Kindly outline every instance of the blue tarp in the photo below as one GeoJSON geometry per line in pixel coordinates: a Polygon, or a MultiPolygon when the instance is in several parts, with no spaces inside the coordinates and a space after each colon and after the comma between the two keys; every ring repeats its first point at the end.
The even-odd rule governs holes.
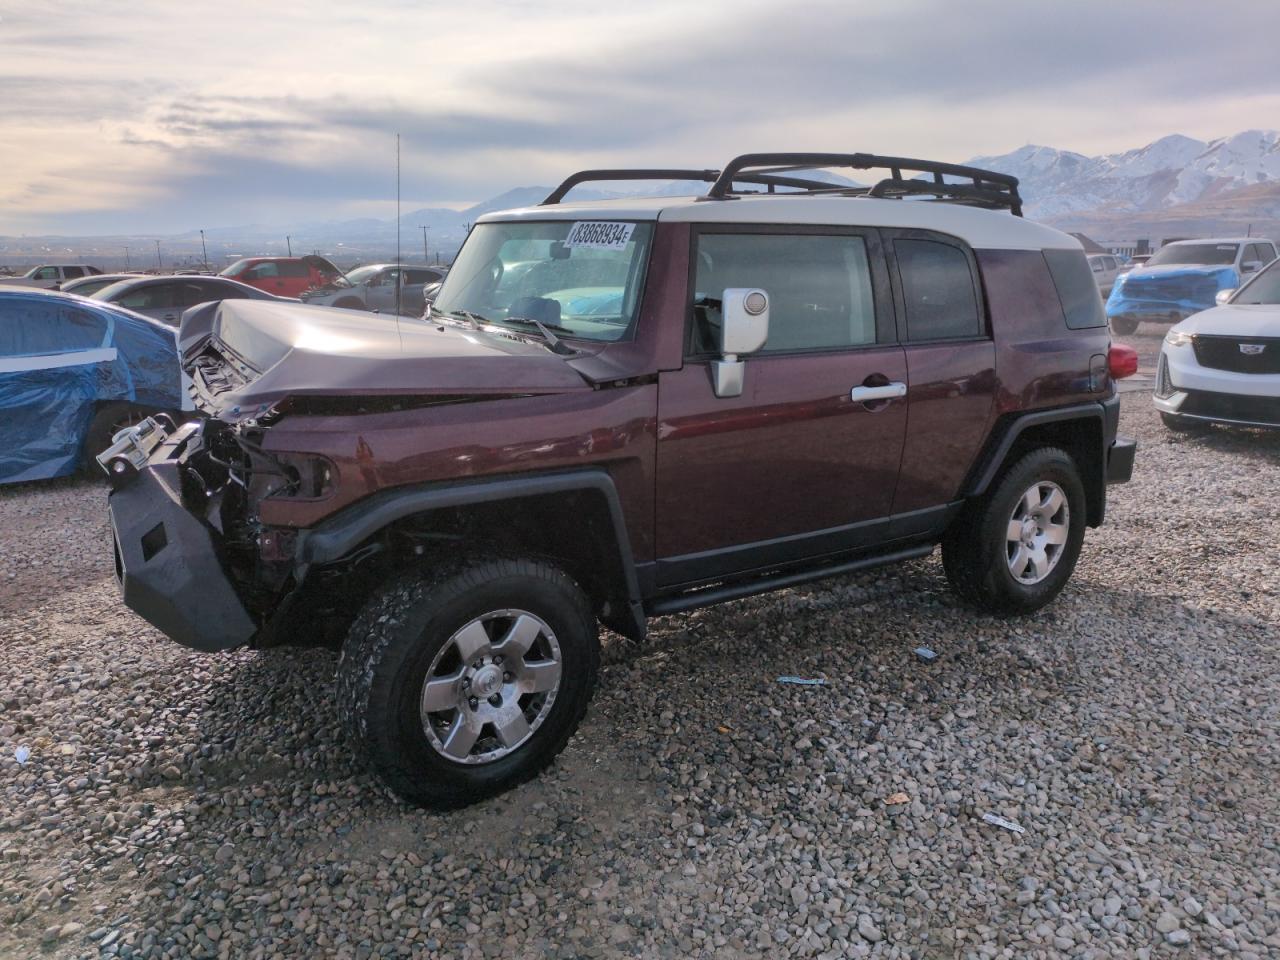
{"type": "Polygon", "coordinates": [[[1180,319],[1215,306],[1215,299],[1219,289],[1232,289],[1239,285],[1239,276],[1232,267],[1210,266],[1158,266],[1136,269],[1118,278],[1106,303],[1107,318],[1151,319],[1161,321],[1180,319]]]}
{"type": "Polygon", "coordinates": [[[36,290],[0,291],[0,483],[58,477],[74,472],[82,460],[86,436],[97,409],[104,403],[123,401],[154,410],[178,410],[182,405],[181,380],[174,329],[119,308],[69,295],[36,290]]]}

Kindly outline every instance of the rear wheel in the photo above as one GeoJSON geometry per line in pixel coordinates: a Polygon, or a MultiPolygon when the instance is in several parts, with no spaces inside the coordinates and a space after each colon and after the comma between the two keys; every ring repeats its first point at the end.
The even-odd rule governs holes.
{"type": "Polygon", "coordinates": [[[1045,447],[1030,451],[1009,467],[991,491],[969,503],[943,539],[942,551],[945,574],[962,598],[981,609],[1001,613],[1028,613],[1050,603],[1070,579],[1082,545],[1086,523],[1086,499],[1076,464],[1069,454],[1058,448],[1045,447]]]}
{"type": "Polygon", "coordinates": [[[1123,318],[1117,317],[1110,320],[1113,332],[1119,335],[1131,335],[1136,331],[1139,325],[1139,321],[1128,318],[1123,318]]]}
{"type": "Polygon", "coordinates": [[[371,598],[351,628],[338,667],[339,705],[345,725],[379,776],[406,801],[431,808],[451,808],[492,796],[533,777],[561,751],[585,714],[598,673],[599,653],[595,620],[586,596],[568,576],[553,566],[529,560],[491,559],[462,562],[424,575],[412,574],[394,582],[371,598]]]}

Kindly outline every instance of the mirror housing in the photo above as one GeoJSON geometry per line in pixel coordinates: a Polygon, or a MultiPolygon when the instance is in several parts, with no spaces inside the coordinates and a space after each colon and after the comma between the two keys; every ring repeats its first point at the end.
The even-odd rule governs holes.
{"type": "Polygon", "coordinates": [[[721,313],[720,346],[722,358],[711,363],[713,387],[717,397],[736,397],[742,394],[744,365],[737,356],[756,352],[767,342],[769,322],[769,300],[766,291],[756,288],[728,288],[723,291],[721,313]]]}
{"type": "Polygon", "coordinates": [[[1224,305],[1236,291],[1234,288],[1220,289],[1215,296],[1215,303],[1218,305],[1224,305]]]}
{"type": "Polygon", "coordinates": [[[1241,270],[1245,273],[1252,273],[1260,270],[1263,265],[1263,263],[1259,261],[1249,261],[1241,263],[1241,270]]]}

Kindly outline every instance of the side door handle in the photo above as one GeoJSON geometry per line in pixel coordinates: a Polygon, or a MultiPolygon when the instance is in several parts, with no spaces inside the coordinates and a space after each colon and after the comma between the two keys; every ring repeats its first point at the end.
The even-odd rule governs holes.
{"type": "Polygon", "coordinates": [[[852,401],[862,403],[873,401],[894,399],[906,396],[907,392],[907,383],[894,381],[883,385],[871,386],[858,386],[851,389],[850,396],[852,401]]]}

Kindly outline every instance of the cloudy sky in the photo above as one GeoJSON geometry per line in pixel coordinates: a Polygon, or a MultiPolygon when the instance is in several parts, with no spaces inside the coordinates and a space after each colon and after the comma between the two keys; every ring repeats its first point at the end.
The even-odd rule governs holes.
{"type": "Polygon", "coordinates": [[[404,207],[469,205],[514,186],[553,183],[576,168],[614,165],[718,166],[734,153],[766,149],[862,150],[960,160],[1038,143],[1090,153],[1120,151],[1175,132],[1205,139],[1280,123],[1279,4],[1268,0],[1218,0],[1213,5],[1169,0],[964,0],[836,0],[832,2],[721,0],[611,4],[597,0],[374,0],[337,4],[149,0],[30,3],[0,0],[0,234],[177,232],[203,227],[391,215],[394,193],[394,134],[401,131],[404,207]]]}

